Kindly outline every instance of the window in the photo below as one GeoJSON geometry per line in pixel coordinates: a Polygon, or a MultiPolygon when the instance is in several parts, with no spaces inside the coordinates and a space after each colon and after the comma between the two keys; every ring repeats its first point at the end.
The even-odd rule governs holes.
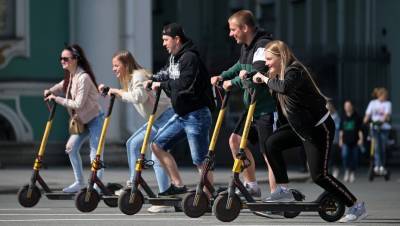
{"type": "Polygon", "coordinates": [[[29,0],[0,0],[0,69],[5,67],[9,63],[12,58],[20,56],[23,57],[29,57],[29,0]]]}

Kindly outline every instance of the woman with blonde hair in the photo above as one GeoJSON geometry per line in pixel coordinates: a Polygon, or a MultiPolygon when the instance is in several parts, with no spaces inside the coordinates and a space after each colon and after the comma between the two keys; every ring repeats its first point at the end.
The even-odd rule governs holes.
{"type": "Polygon", "coordinates": [[[288,201],[294,200],[291,193],[287,187],[288,179],[285,162],[283,158],[282,151],[302,144],[305,149],[310,172],[313,181],[327,191],[336,195],[346,205],[350,207],[346,215],[339,221],[346,222],[361,220],[367,216],[365,206],[363,202],[358,202],[355,196],[340,182],[328,173],[329,154],[331,147],[335,130],[335,125],[326,107],[327,98],[321,92],[305,66],[299,62],[287,45],[283,41],[275,40],[268,43],[265,48],[265,53],[266,65],[270,68],[266,75],[258,73],[253,77],[253,81],[257,83],[265,83],[272,92],[278,101],[278,117],[287,122],[287,124],[280,127],[271,135],[265,143],[267,157],[274,174],[278,188],[265,202],[288,201]]]}
{"type": "Polygon", "coordinates": [[[375,142],[374,163],[374,173],[384,175],[388,172],[385,168],[386,152],[386,146],[389,135],[391,128],[390,121],[392,109],[392,105],[388,98],[388,91],[383,87],[378,87],[373,90],[372,96],[374,99],[370,101],[366,110],[364,119],[364,123],[371,122],[372,126],[372,135],[377,142],[375,142]]]}
{"type": "MultiPolygon", "coordinates": [[[[113,94],[125,102],[132,103],[134,107],[143,118],[147,120],[151,113],[155,102],[155,98],[152,92],[147,90],[144,86],[144,82],[149,80],[152,76],[147,71],[140,66],[130,52],[126,51],[119,51],[113,55],[112,62],[112,68],[121,85],[121,89],[115,88],[110,88],[108,95],[113,94]]],[[[141,147],[143,142],[147,126],[147,122],[135,132],[126,142],[128,164],[129,166],[129,180],[127,180],[127,187],[131,187],[135,176],[135,163],[140,154],[141,147]]],[[[160,98],[156,115],[151,134],[149,139],[152,140],[157,133],[158,130],[173,116],[174,112],[171,107],[170,100],[163,92],[160,98]]],[[[165,191],[169,186],[169,180],[166,172],[154,154],[153,153],[152,158],[154,162],[153,166],[160,192],[165,191]]],[[[153,206],[148,209],[151,212],[169,212],[174,210],[173,207],[165,206],[153,206]]],[[[99,85],[99,90],[103,90],[104,84],[99,85]]],[[[118,196],[124,189],[115,192],[118,196]]]]}

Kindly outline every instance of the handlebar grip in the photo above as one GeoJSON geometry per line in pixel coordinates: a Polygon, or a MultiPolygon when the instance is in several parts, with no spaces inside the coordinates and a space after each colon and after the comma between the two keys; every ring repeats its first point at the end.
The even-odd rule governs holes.
{"type": "Polygon", "coordinates": [[[104,98],[108,93],[110,89],[110,87],[104,87],[101,94],[104,98]]]}

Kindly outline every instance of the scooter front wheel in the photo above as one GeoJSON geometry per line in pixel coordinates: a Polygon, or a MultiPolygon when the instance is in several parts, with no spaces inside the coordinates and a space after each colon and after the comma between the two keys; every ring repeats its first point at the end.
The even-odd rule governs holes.
{"type": "Polygon", "coordinates": [[[241,200],[235,193],[231,199],[228,197],[228,193],[224,193],[226,194],[220,194],[216,199],[214,202],[213,208],[213,212],[214,212],[217,219],[223,222],[230,222],[236,219],[238,216],[240,212],[241,208],[241,200]]]}
{"type": "Polygon", "coordinates": [[[207,195],[203,192],[202,192],[196,196],[196,192],[192,192],[185,195],[182,201],[183,212],[188,216],[192,218],[197,218],[204,215],[208,209],[209,207],[209,201],[207,195]],[[194,200],[198,199],[196,204],[194,200]]]}
{"type": "Polygon", "coordinates": [[[338,220],[344,215],[345,211],[345,206],[343,202],[341,201],[335,196],[331,194],[328,194],[320,200],[320,209],[318,212],[321,218],[326,221],[329,222],[334,222],[338,220]]]}
{"type": "Polygon", "coordinates": [[[138,190],[134,193],[131,192],[131,189],[126,189],[126,190],[122,192],[118,199],[118,206],[121,212],[127,215],[133,215],[140,211],[144,202],[144,198],[140,190],[138,190]]]}
{"type": "Polygon", "coordinates": [[[78,210],[82,212],[91,212],[96,209],[100,200],[100,198],[98,192],[94,189],[91,190],[89,194],[87,191],[87,188],[84,188],[76,195],[75,200],[75,205],[78,210]]]}
{"type": "Polygon", "coordinates": [[[28,183],[20,188],[17,194],[19,204],[24,207],[32,207],[36,205],[39,201],[41,197],[41,193],[38,187],[35,184],[32,188],[30,192],[28,183]]]}

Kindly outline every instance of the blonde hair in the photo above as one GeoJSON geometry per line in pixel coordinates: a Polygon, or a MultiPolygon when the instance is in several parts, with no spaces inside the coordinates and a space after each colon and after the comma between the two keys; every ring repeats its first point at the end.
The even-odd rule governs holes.
{"type": "Polygon", "coordinates": [[[376,89],[375,87],[372,93],[372,97],[377,99],[378,98],[385,95],[387,99],[389,94],[387,89],[383,87],[377,87],[376,89]]]}
{"type": "MultiPolygon", "coordinates": [[[[130,52],[125,50],[122,50],[117,52],[113,55],[113,59],[117,59],[119,61],[123,64],[127,71],[127,73],[123,76],[119,78],[119,81],[121,86],[123,90],[127,91],[129,86],[129,83],[132,79],[132,75],[134,70],[138,70],[143,69],[143,67],[137,63],[137,62],[133,56],[130,52]]],[[[148,76],[147,74],[146,72],[146,76],[148,76]]]]}
{"type": "MultiPolygon", "coordinates": [[[[270,53],[280,58],[281,71],[278,75],[280,80],[284,79],[287,68],[291,65],[295,64],[299,66],[304,70],[305,74],[311,81],[316,91],[326,100],[328,99],[320,90],[316,84],[309,71],[295,56],[289,47],[282,41],[278,40],[274,40],[267,43],[265,47],[265,51],[270,53]]],[[[288,108],[291,104],[287,96],[282,94],[277,93],[277,96],[282,108],[283,113],[287,116],[287,112],[288,108]]],[[[276,75],[270,75],[268,71],[268,76],[272,77],[276,75]]]]}

